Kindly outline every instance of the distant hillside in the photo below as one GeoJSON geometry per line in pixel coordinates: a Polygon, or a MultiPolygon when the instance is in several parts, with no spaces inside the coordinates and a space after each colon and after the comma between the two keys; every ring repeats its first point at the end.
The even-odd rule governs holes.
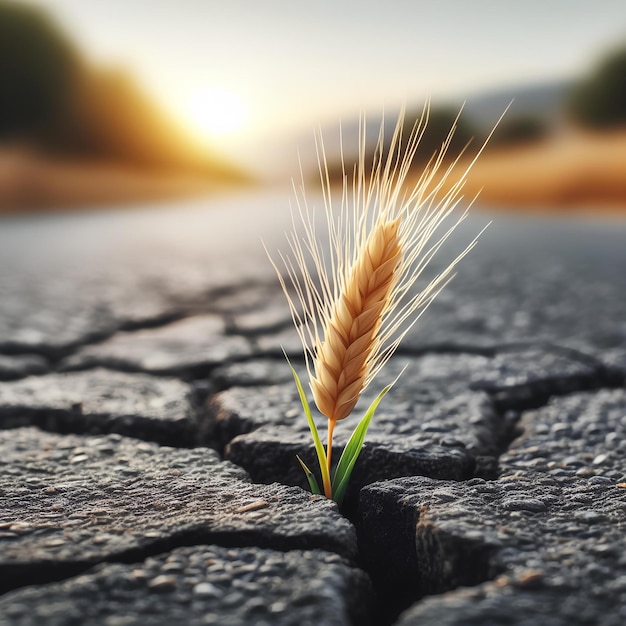
{"type": "MultiPolygon", "coordinates": [[[[479,140],[486,135],[500,117],[510,102],[514,101],[507,114],[506,119],[532,118],[549,127],[553,126],[562,118],[565,99],[574,82],[562,80],[551,83],[524,84],[470,95],[465,101],[463,99],[433,100],[430,107],[434,111],[458,112],[464,104],[461,121],[466,129],[479,140]]],[[[355,117],[323,125],[321,129],[328,162],[336,168],[340,162],[342,142],[346,161],[355,160],[359,138],[359,120],[355,117]],[[340,128],[343,141],[340,141],[340,128]]],[[[311,130],[300,134],[296,139],[305,173],[310,173],[314,177],[317,164],[313,140],[313,134],[311,130]]],[[[382,118],[380,113],[368,114],[365,127],[368,145],[371,151],[375,145],[379,135],[382,118]]],[[[395,126],[399,110],[387,110],[385,117],[385,136],[390,139],[395,126]]],[[[423,103],[407,105],[407,118],[414,118],[421,114],[423,103]]],[[[293,152],[293,140],[283,150],[293,152]]]]}
{"type": "Polygon", "coordinates": [[[537,117],[550,122],[557,120],[563,113],[564,102],[573,85],[573,81],[559,81],[551,83],[528,84],[471,95],[467,99],[463,114],[475,126],[482,129],[490,129],[512,100],[512,104],[507,114],[510,117],[520,115],[537,117]]]}
{"type": "MultiPolygon", "coordinates": [[[[626,205],[626,162],[623,157],[626,146],[626,126],[617,124],[598,129],[573,116],[568,106],[577,83],[573,81],[561,81],[553,83],[517,86],[471,95],[467,100],[457,127],[458,142],[450,148],[455,157],[471,137],[475,139],[458,167],[457,173],[466,167],[488,133],[512,100],[512,104],[483,154],[471,171],[465,189],[468,197],[480,194],[480,203],[487,205],[543,210],[548,207],[562,209],[606,209],[622,211],[626,205]]],[[[419,177],[421,164],[440,148],[463,102],[459,100],[445,103],[433,101],[428,126],[422,140],[424,152],[418,152],[412,176],[419,177]]],[[[342,179],[341,148],[338,123],[322,128],[329,178],[333,183],[342,179]]],[[[341,123],[346,174],[351,175],[359,140],[359,120],[354,118],[341,123]]],[[[311,135],[301,140],[300,151],[305,178],[312,187],[319,182],[311,135]]],[[[368,161],[371,162],[381,123],[381,115],[368,116],[366,127],[368,161]]],[[[624,83],[619,81],[622,75],[614,71],[605,90],[607,94],[622,93],[624,83]]],[[[388,145],[397,117],[397,111],[388,111],[385,120],[385,145],[388,145]]],[[[420,116],[422,109],[408,108],[406,115],[409,123],[420,116]]],[[[605,97],[599,103],[608,102],[615,110],[618,99],[605,97]]]]}
{"type": "Polygon", "coordinates": [[[213,183],[232,184],[244,182],[249,178],[244,172],[215,153],[202,149],[156,106],[138,87],[132,77],[117,69],[104,69],[90,66],[76,47],[42,9],[16,1],[0,0],[0,143],[13,146],[20,145],[57,157],[96,160],[148,170],[156,170],[201,176],[213,183]]]}

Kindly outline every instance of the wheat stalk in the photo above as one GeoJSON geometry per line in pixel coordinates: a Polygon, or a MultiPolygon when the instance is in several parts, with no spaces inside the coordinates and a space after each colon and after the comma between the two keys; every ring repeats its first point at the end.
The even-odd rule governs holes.
{"type": "MultiPolygon", "coordinates": [[[[461,193],[469,170],[478,156],[451,183],[447,180],[458,164],[460,155],[451,163],[444,160],[456,123],[439,151],[428,163],[414,185],[407,184],[414,156],[427,123],[428,109],[426,105],[422,116],[403,142],[403,115],[399,119],[388,149],[384,148],[384,125],[371,164],[367,163],[365,120],[361,118],[358,162],[350,177],[343,168],[343,185],[339,209],[333,206],[330,177],[321,134],[316,137],[322,190],[324,199],[326,236],[319,238],[314,208],[307,204],[303,176],[300,191],[296,190],[297,210],[293,213],[294,233],[288,236],[291,254],[281,256],[285,276],[273,262],[289,304],[294,323],[303,345],[310,385],[317,408],[329,420],[326,452],[319,440],[300,382],[294,374],[317,447],[326,498],[332,498],[334,484],[330,479],[333,434],[336,423],[350,414],[362,393],[392,355],[403,338],[430,303],[452,277],[455,265],[474,247],[476,239],[420,292],[411,289],[431,259],[467,213],[467,208],[440,231],[462,199],[461,193]]],[[[372,406],[356,430],[357,456],[373,411],[372,406]]],[[[351,470],[343,466],[341,458],[335,479],[343,485],[351,470]]],[[[312,474],[301,461],[314,491],[316,484],[312,474]]],[[[388,388],[374,401],[376,406],[388,388]]]]}

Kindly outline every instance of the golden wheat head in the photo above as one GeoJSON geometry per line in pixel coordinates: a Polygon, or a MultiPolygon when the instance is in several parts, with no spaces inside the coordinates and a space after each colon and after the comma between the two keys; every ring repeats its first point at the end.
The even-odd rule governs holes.
{"type": "Polygon", "coordinates": [[[350,176],[343,170],[343,187],[340,201],[335,206],[323,143],[320,136],[316,139],[324,203],[324,232],[321,236],[313,207],[308,205],[303,184],[296,192],[297,208],[294,214],[294,233],[288,237],[292,253],[282,256],[284,273],[275,265],[304,349],[311,388],[319,411],[329,419],[329,441],[335,424],[349,415],[363,391],[375,377],[421,314],[452,276],[455,265],[474,246],[475,240],[444,270],[417,292],[412,288],[428,263],[457,225],[466,217],[467,209],[449,220],[459,203],[467,174],[475,159],[451,181],[449,176],[458,171],[458,157],[451,162],[444,158],[454,131],[454,125],[440,150],[428,163],[418,178],[410,169],[427,122],[428,110],[426,106],[423,115],[413,128],[405,132],[401,115],[388,148],[381,128],[374,157],[367,163],[365,121],[361,120],[358,162],[350,176]]]}

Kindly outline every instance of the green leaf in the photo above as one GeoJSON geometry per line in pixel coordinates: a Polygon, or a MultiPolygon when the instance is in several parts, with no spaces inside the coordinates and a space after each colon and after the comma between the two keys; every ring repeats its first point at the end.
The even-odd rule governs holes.
{"type": "Polygon", "coordinates": [[[305,393],[299,378],[295,370],[288,361],[290,367],[297,387],[300,398],[309,426],[313,439],[321,471],[323,484],[326,492],[330,493],[331,485],[330,475],[327,465],[327,459],[325,450],[320,438],[314,421],[311,412],[305,393]]]}
{"type": "Polygon", "coordinates": [[[354,430],[341,456],[332,482],[333,498],[339,505],[343,499],[349,479],[355,464],[361,451],[367,430],[377,408],[382,399],[395,383],[392,383],[384,388],[372,403],[368,409],[364,416],[354,430]]]}
{"type": "Polygon", "coordinates": [[[310,487],[311,491],[314,495],[321,495],[322,493],[320,489],[317,481],[314,475],[302,460],[298,454],[296,457],[304,471],[310,487]]]}

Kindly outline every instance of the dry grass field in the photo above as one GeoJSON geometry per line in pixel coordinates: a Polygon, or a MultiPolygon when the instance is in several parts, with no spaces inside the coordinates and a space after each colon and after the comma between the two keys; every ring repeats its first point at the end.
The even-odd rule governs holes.
{"type": "Polygon", "coordinates": [[[474,167],[468,181],[467,188],[471,195],[482,189],[480,196],[480,204],[522,210],[541,210],[570,211],[587,209],[626,213],[626,130],[604,134],[592,134],[577,132],[568,133],[559,138],[508,149],[493,149],[483,154],[474,167]]]}
{"type": "Polygon", "coordinates": [[[171,173],[157,173],[153,170],[144,170],[116,164],[50,159],[22,150],[0,150],[0,212],[18,212],[37,211],[55,208],[70,209],[80,209],[101,205],[109,205],[175,198],[209,193],[216,189],[216,184],[199,176],[171,173]]]}
{"type": "MultiPolygon", "coordinates": [[[[465,196],[471,197],[480,191],[480,204],[494,208],[521,211],[547,211],[570,212],[590,210],[626,214],[626,130],[604,134],[592,134],[571,131],[557,138],[516,147],[488,149],[474,165],[467,182],[465,196]]],[[[197,175],[163,173],[107,163],[56,160],[18,149],[2,149],[0,153],[0,212],[38,211],[54,208],[66,209],[172,199],[209,193],[225,188],[220,184],[197,175]]]]}

